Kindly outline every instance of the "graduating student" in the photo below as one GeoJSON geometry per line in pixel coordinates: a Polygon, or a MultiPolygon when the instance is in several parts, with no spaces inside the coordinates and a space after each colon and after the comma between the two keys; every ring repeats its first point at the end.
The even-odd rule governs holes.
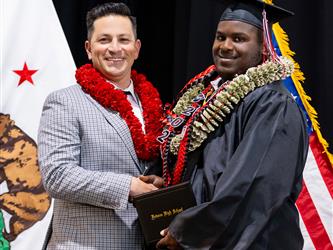
{"type": "Polygon", "coordinates": [[[291,75],[293,68],[292,62],[286,58],[278,57],[273,48],[269,34],[270,25],[293,13],[272,4],[265,3],[261,0],[243,0],[232,2],[224,11],[218,24],[212,51],[214,65],[191,80],[179,94],[177,99],[168,111],[162,138],[161,136],[164,177],[166,185],[172,185],[187,180],[191,181],[198,205],[178,214],[168,228],[160,233],[165,237],[156,245],[160,248],[177,249],[270,249],[302,249],[303,241],[299,226],[298,212],[295,203],[302,187],[302,174],[306,159],[308,147],[308,138],[305,121],[302,112],[289,92],[284,88],[282,80],[291,75]]]}

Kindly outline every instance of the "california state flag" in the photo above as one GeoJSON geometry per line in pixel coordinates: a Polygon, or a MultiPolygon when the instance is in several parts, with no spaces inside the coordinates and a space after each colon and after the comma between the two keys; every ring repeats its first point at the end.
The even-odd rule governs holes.
{"type": "Polygon", "coordinates": [[[52,206],[51,199],[45,191],[42,185],[37,158],[37,148],[36,141],[39,122],[43,104],[46,97],[50,92],[74,84],[75,65],[55,10],[51,0],[0,0],[0,86],[0,249],[25,250],[38,250],[42,247],[52,213],[52,206]]]}

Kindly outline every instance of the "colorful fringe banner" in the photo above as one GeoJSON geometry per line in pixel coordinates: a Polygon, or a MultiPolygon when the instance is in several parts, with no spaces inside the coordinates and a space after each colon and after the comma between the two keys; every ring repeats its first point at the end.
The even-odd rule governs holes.
{"type": "MultiPolygon", "coordinates": [[[[300,215],[301,221],[300,221],[302,232],[304,239],[304,250],[320,249],[333,249],[333,205],[332,201],[333,197],[333,157],[328,150],[328,144],[321,134],[319,124],[317,120],[318,116],[317,112],[310,104],[311,98],[305,92],[302,85],[305,79],[304,75],[300,68],[299,64],[293,59],[295,52],[291,51],[289,45],[289,40],[288,36],[278,23],[273,25],[273,31],[272,38],[274,47],[277,53],[291,59],[295,65],[295,70],[292,76],[284,81],[286,87],[294,97],[307,119],[309,138],[309,151],[307,160],[303,175],[304,181],[303,188],[296,204],[300,215]]],[[[273,2],[265,0],[265,2],[273,2]]]]}

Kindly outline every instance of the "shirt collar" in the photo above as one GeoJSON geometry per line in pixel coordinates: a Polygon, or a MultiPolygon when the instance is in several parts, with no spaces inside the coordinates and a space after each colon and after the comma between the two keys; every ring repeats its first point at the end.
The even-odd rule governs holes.
{"type": "Polygon", "coordinates": [[[219,87],[218,85],[220,80],[221,80],[221,77],[218,78],[213,81],[211,81],[211,84],[216,91],[219,87]]]}
{"type": "Polygon", "coordinates": [[[130,79],[130,85],[125,89],[121,89],[126,92],[127,91],[129,91],[134,98],[135,96],[134,85],[132,79],[130,79]]]}
{"type": "Polygon", "coordinates": [[[121,90],[125,92],[130,92],[133,97],[135,97],[134,85],[132,79],[130,79],[130,83],[128,87],[124,89],[119,88],[117,85],[110,81],[107,82],[111,83],[115,88],[116,89],[117,89],[121,90]]]}

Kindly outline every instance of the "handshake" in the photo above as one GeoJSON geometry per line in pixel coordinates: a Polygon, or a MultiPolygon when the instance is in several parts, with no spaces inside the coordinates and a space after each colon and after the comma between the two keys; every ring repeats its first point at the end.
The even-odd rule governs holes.
{"type": "Polygon", "coordinates": [[[135,196],[148,192],[159,189],[159,188],[163,187],[163,180],[162,178],[155,175],[151,175],[143,176],[142,175],[138,177],[132,177],[129,196],[130,201],[132,197],[135,196]]]}

